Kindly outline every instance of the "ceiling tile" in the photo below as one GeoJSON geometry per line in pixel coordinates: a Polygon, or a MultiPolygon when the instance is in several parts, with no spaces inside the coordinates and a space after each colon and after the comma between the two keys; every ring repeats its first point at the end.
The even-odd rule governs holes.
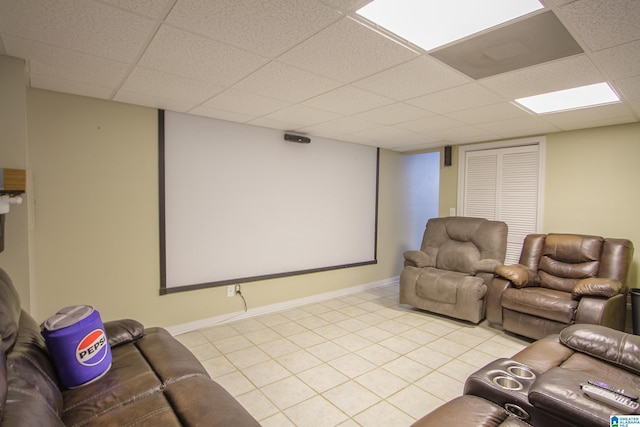
{"type": "Polygon", "coordinates": [[[640,35],[638,13],[640,0],[543,0],[545,5],[554,12],[586,53],[476,81],[395,37],[362,23],[354,11],[371,0],[0,0],[0,52],[25,59],[27,78],[32,87],[118,101],[232,121],[340,139],[402,151],[424,149],[447,144],[529,136],[568,129],[640,121],[640,35]],[[541,116],[535,116],[511,103],[517,98],[594,83],[608,81],[621,96],[624,104],[541,116]]]}
{"type": "Polygon", "coordinates": [[[235,122],[245,123],[257,117],[251,115],[234,112],[227,111],[203,106],[200,106],[189,110],[189,114],[193,114],[201,116],[206,117],[235,122]]]}
{"type": "Polygon", "coordinates": [[[498,96],[487,89],[476,83],[472,83],[464,85],[408,100],[407,103],[433,112],[442,114],[487,105],[499,103],[502,99],[498,96]]]}
{"type": "Polygon", "coordinates": [[[529,116],[529,117],[501,120],[489,123],[478,124],[477,127],[505,138],[520,136],[527,136],[539,134],[551,133],[560,131],[560,129],[545,121],[537,117],[529,116]]]}
{"type": "Polygon", "coordinates": [[[544,115],[544,119],[563,130],[569,130],[592,127],[605,126],[633,122],[635,119],[632,112],[622,103],[614,104],[596,107],[580,109],[558,113],[544,115]]]}
{"type": "Polygon", "coordinates": [[[601,82],[606,80],[600,71],[586,55],[579,55],[574,57],[556,61],[496,76],[481,80],[482,85],[510,100],[533,95],[571,88],[601,82]]]}
{"type": "Polygon", "coordinates": [[[560,6],[566,4],[576,1],[577,0],[543,0],[544,4],[548,7],[556,6],[560,6]]]}
{"type": "Polygon", "coordinates": [[[375,143],[380,147],[390,149],[405,144],[416,145],[425,143],[425,137],[407,130],[391,126],[385,126],[372,129],[355,132],[350,135],[353,137],[358,137],[363,138],[371,143],[375,143]]]}
{"type": "Polygon", "coordinates": [[[234,87],[234,88],[259,95],[289,102],[300,102],[333,89],[341,85],[339,82],[278,62],[274,61],[259,70],[238,83],[234,87]]]}
{"type": "Polygon", "coordinates": [[[496,117],[500,117],[504,119],[523,117],[529,116],[530,114],[522,109],[508,102],[501,102],[501,103],[473,108],[461,111],[448,113],[447,116],[456,120],[469,124],[475,124],[495,121],[496,117]]]}
{"type": "Polygon", "coordinates": [[[491,139],[494,135],[487,131],[473,126],[462,126],[464,127],[459,127],[433,131],[432,135],[444,141],[454,144],[459,144],[480,141],[491,139]]]}
{"type": "Polygon", "coordinates": [[[353,85],[397,100],[404,100],[471,82],[470,78],[464,76],[430,57],[421,56],[409,62],[397,66],[353,83],[353,85]]]}
{"type": "Polygon", "coordinates": [[[29,62],[30,73],[41,75],[41,77],[47,76],[51,79],[61,79],[73,82],[106,87],[111,91],[115,89],[125,77],[129,67],[127,64],[104,58],[94,56],[42,43],[5,35],[3,39],[8,54],[19,58],[32,58],[29,62]]]}
{"type": "Polygon", "coordinates": [[[290,125],[286,126],[291,129],[296,129],[303,127],[310,126],[319,123],[328,121],[339,117],[339,115],[334,113],[297,104],[266,115],[263,117],[268,120],[276,120],[290,125]]]}
{"type": "Polygon", "coordinates": [[[434,115],[426,118],[404,122],[396,125],[395,126],[399,128],[405,129],[422,134],[428,134],[433,131],[463,126],[464,124],[451,118],[440,115],[434,115]]]}
{"type": "Polygon", "coordinates": [[[113,92],[113,88],[89,84],[80,82],[51,76],[31,73],[30,77],[31,87],[49,90],[58,92],[67,93],[104,99],[110,99],[113,92]]]}
{"type": "Polygon", "coordinates": [[[357,113],[393,103],[393,100],[352,86],[344,86],[308,100],[303,103],[305,105],[345,115],[349,115],[357,113]]]}
{"type": "Polygon", "coordinates": [[[104,3],[107,3],[148,17],[154,19],[160,19],[164,18],[175,1],[176,0],[100,0],[104,3]]]}
{"type": "Polygon", "coordinates": [[[212,98],[202,105],[205,107],[243,114],[257,116],[261,116],[283,108],[290,104],[283,101],[267,97],[234,89],[228,89],[212,98]]]}
{"type": "Polygon", "coordinates": [[[300,130],[312,135],[324,136],[325,137],[332,138],[351,133],[380,127],[381,125],[377,123],[353,117],[342,117],[315,125],[302,128],[300,130]]]}
{"type": "Polygon", "coordinates": [[[417,53],[366,27],[350,18],[346,17],[282,55],[280,60],[288,64],[346,83],[354,81],[404,62],[416,57],[417,53]]]}
{"type": "Polygon", "coordinates": [[[391,125],[407,121],[419,119],[433,115],[434,114],[425,110],[403,103],[396,103],[378,108],[354,115],[354,117],[386,125],[391,125]]]}
{"type": "Polygon", "coordinates": [[[223,87],[197,81],[151,69],[137,67],[129,76],[122,86],[120,90],[127,92],[135,92],[142,95],[158,97],[162,99],[172,99],[180,103],[197,105],[205,101],[221,91],[223,87]]]}
{"type": "Polygon", "coordinates": [[[620,94],[627,99],[631,100],[635,100],[640,99],[640,76],[638,76],[616,81],[614,84],[619,94],[620,94]]]}
{"type": "Polygon", "coordinates": [[[0,33],[12,35],[90,54],[129,63],[134,61],[157,27],[154,21],[117,8],[90,0],[67,0],[49,1],[43,0],[21,1],[4,0],[1,5],[0,22],[0,33]]]}
{"type": "Polygon", "coordinates": [[[620,79],[640,75],[640,41],[634,42],[600,51],[594,54],[595,59],[605,72],[612,79],[620,79]]]}
{"type": "Polygon", "coordinates": [[[139,63],[140,65],[173,74],[214,84],[225,85],[233,84],[243,77],[249,75],[268,62],[266,58],[169,26],[163,25],[158,32],[146,50],[139,63]]]}
{"type": "Polygon", "coordinates": [[[424,143],[415,145],[400,145],[392,149],[395,151],[401,152],[405,152],[420,151],[430,149],[441,147],[447,145],[446,141],[442,141],[436,140],[438,141],[424,143]]]}
{"type": "Polygon", "coordinates": [[[565,23],[576,31],[577,36],[592,50],[596,51],[640,39],[640,0],[580,0],[568,4],[560,8],[560,13],[565,23]]]}
{"type": "Polygon", "coordinates": [[[366,4],[372,0],[319,0],[323,3],[330,7],[344,11],[353,11],[358,9],[362,7],[366,4]]]}
{"type": "Polygon", "coordinates": [[[167,97],[166,98],[157,94],[162,92],[160,90],[155,94],[143,93],[120,89],[113,99],[116,101],[132,104],[167,110],[178,112],[186,112],[193,108],[195,104],[178,101],[167,97]]]}
{"type": "Polygon", "coordinates": [[[268,118],[264,117],[259,117],[246,123],[255,126],[264,127],[274,129],[286,131],[292,131],[296,130],[295,128],[296,124],[289,121],[282,121],[268,118]]]}
{"type": "Polygon", "coordinates": [[[631,100],[629,103],[636,115],[636,117],[639,117],[640,115],[640,99],[633,99],[635,100],[631,100]]]}
{"type": "Polygon", "coordinates": [[[282,0],[215,0],[178,0],[168,17],[167,22],[189,31],[193,31],[210,38],[271,58],[291,48],[328,25],[340,18],[341,14],[316,1],[282,0]]]}

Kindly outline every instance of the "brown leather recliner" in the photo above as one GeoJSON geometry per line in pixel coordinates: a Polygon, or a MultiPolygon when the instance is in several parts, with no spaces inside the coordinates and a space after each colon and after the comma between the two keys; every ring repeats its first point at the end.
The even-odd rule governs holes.
{"type": "Polygon", "coordinates": [[[485,297],[488,283],[494,276],[494,269],[504,262],[506,250],[507,226],[504,222],[471,217],[448,217],[444,218],[432,218],[427,222],[420,250],[413,250],[404,252],[405,266],[400,276],[400,302],[433,312],[476,323],[484,319],[485,313],[485,297]]]}
{"type": "Polygon", "coordinates": [[[626,318],[627,281],[633,254],[633,243],[628,240],[576,234],[532,234],[525,238],[518,265],[501,266],[496,269],[497,277],[493,279],[489,287],[487,299],[487,318],[490,325],[530,338],[537,339],[559,332],[567,326],[576,323],[600,324],[618,330],[624,330],[626,318]]]}

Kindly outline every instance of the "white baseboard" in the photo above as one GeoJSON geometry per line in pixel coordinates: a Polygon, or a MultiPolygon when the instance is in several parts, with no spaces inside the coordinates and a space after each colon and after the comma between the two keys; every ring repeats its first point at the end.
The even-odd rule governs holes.
{"type": "Polygon", "coordinates": [[[396,285],[399,281],[399,276],[365,284],[363,284],[302,298],[249,309],[250,310],[229,313],[222,315],[177,325],[166,327],[170,334],[175,336],[184,333],[233,321],[255,317],[314,303],[341,297],[385,286],[396,285]]]}

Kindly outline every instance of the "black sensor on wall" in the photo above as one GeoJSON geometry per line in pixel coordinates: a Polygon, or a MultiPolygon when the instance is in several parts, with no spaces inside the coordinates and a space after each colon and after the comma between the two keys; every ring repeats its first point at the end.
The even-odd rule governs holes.
{"type": "Polygon", "coordinates": [[[309,143],[311,142],[310,138],[304,136],[291,134],[285,133],[284,136],[284,140],[289,141],[300,143],[309,143]]]}

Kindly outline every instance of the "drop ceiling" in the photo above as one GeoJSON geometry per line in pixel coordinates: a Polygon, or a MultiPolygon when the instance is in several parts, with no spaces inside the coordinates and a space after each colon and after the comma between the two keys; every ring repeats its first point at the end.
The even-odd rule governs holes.
{"type": "MultiPolygon", "coordinates": [[[[568,56],[530,65],[526,61],[514,69],[474,78],[446,63],[442,52],[489,38],[494,28],[429,53],[367,22],[354,12],[369,0],[0,0],[0,53],[25,59],[30,87],[176,111],[314,136],[331,138],[400,151],[408,151],[640,121],[640,0],[543,0],[545,8],[533,14],[552,12],[580,47],[568,56]],[[512,104],[513,99],[606,81],[613,87],[623,102],[604,106],[537,116],[512,104]]],[[[487,49],[488,57],[522,51],[520,43],[512,43],[487,49]]]]}

